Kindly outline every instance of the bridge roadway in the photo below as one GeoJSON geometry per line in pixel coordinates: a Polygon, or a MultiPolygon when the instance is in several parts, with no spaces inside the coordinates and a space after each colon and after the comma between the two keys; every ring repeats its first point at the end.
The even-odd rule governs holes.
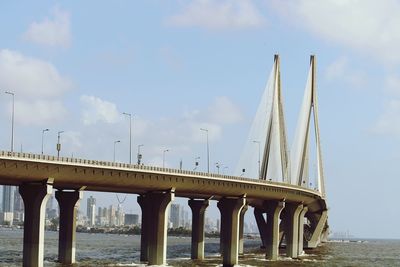
{"type": "MultiPolygon", "coordinates": [[[[148,226],[150,233],[142,233],[142,247],[148,247],[147,251],[142,251],[141,260],[147,261],[151,264],[165,264],[165,240],[159,235],[165,235],[166,222],[151,226],[150,220],[165,220],[165,210],[174,196],[190,198],[189,204],[193,212],[193,228],[198,222],[200,229],[197,237],[196,244],[192,244],[192,257],[204,258],[204,211],[210,199],[219,201],[218,206],[221,212],[221,249],[224,265],[229,266],[237,264],[237,251],[240,251],[240,244],[236,244],[236,238],[230,234],[224,237],[223,229],[240,232],[242,225],[243,216],[248,204],[270,217],[270,207],[275,207],[273,220],[260,221],[260,216],[256,217],[259,228],[271,229],[270,236],[277,236],[271,241],[269,236],[262,238],[267,250],[267,257],[276,258],[277,248],[276,239],[282,237],[279,230],[279,219],[292,222],[287,224],[301,224],[301,227],[285,227],[286,243],[290,243],[289,233],[294,232],[294,245],[288,244],[287,254],[295,258],[300,254],[303,247],[303,224],[305,213],[311,224],[310,247],[314,247],[321,241],[322,229],[326,229],[326,212],[327,208],[325,199],[318,191],[289,184],[248,178],[148,166],[92,160],[13,152],[0,151],[0,184],[19,186],[26,207],[40,194],[44,194],[43,201],[47,200],[49,187],[58,189],[56,196],[62,210],[62,199],[69,205],[70,215],[64,220],[71,221],[75,215],[77,202],[81,197],[80,191],[97,191],[139,194],[138,201],[142,209],[142,225],[148,226]],[[150,237],[152,231],[159,233],[154,238],[150,237]],[[163,251],[157,251],[161,241],[163,251]],[[235,227],[235,220],[238,220],[239,227],[235,227]],[[285,205],[287,211],[280,214],[285,205]],[[146,210],[153,210],[148,214],[146,219],[146,210]],[[42,188],[35,191],[38,185],[42,188]],[[229,210],[230,214],[224,215],[229,210]],[[276,220],[275,224],[269,225],[276,220]]],[[[60,262],[75,262],[75,229],[67,231],[64,243],[60,239],[60,247],[71,247],[59,252],[60,262]]],[[[38,265],[33,265],[30,261],[27,266],[41,266],[43,251],[38,250],[39,256],[28,252],[31,261],[38,261],[38,265]]],[[[25,250],[30,250],[25,244],[28,238],[24,236],[24,265],[26,256],[25,250]]],[[[267,234],[260,229],[262,237],[267,234]]],[[[29,219],[26,213],[25,222],[29,219]]],[[[41,205],[35,208],[41,209],[41,205]]]]}

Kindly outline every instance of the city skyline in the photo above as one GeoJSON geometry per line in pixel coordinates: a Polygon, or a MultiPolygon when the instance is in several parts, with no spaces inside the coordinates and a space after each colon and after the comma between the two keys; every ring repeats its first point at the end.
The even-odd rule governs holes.
{"type": "MultiPolygon", "coordinates": [[[[18,3],[2,3],[0,23],[10,26],[0,28],[3,41],[0,47],[0,126],[0,149],[9,151],[11,135],[11,98],[2,92],[15,92],[15,127],[14,150],[41,153],[41,141],[44,136],[44,154],[56,155],[57,133],[62,131],[60,155],[112,161],[114,148],[118,162],[129,162],[129,122],[123,112],[132,114],[133,130],[132,151],[133,163],[139,144],[143,164],[163,166],[163,150],[170,149],[165,156],[165,166],[178,168],[182,159],[184,169],[194,169],[199,161],[198,171],[207,171],[206,135],[199,128],[208,128],[210,140],[210,170],[233,174],[276,52],[281,56],[282,82],[289,137],[291,143],[305,84],[309,54],[317,54],[317,82],[320,104],[320,125],[329,204],[329,225],[336,232],[348,231],[360,237],[400,238],[397,226],[400,222],[399,215],[384,203],[395,203],[398,171],[396,167],[399,160],[398,147],[400,132],[398,124],[400,78],[398,74],[400,61],[397,51],[400,41],[397,15],[400,5],[397,1],[358,1],[338,3],[332,0],[321,3],[303,1],[278,3],[274,1],[200,1],[161,3],[146,2],[109,5],[90,1],[84,4],[43,2],[29,3],[22,10],[18,3]],[[382,216],[370,216],[369,209],[348,205],[356,190],[360,203],[369,203],[371,209],[380,211],[382,216]],[[380,198],[371,204],[370,196],[380,194],[380,198]],[[359,225],[361,219],[369,220],[368,224],[359,225]],[[379,227],[384,215],[386,227],[379,227]],[[216,162],[229,168],[218,169],[216,162]],[[382,185],[376,186],[376,181],[382,181],[382,185]]],[[[117,203],[115,194],[86,192],[79,209],[90,195],[97,197],[99,207],[117,203]]],[[[140,212],[134,195],[128,195],[126,201],[133,212],[140,212]]],[[[214,219],[220,215],[212,200],[209,211],[214,219]]],[[[186,204],[187,200],[183,199],[179,203],[186,204]]]]}

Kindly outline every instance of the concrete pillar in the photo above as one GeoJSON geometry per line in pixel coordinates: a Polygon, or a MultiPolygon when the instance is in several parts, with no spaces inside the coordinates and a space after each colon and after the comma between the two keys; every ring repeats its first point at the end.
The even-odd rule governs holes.
{"type": "Polygon", "coordinates": [[[170,203],[174,198],[174,192],[169,191],[167,192],[152,192],[138,197],[138,202],[142,209],[142,233],[145,236],[140,239],[144,239],[148,240],[145,244],[141,244],[141,250],[143,249],[147,250],[148,265],[165,265],[166,263],[167,230],[167,220],[166,211],[170,203]],[[143,230],[143,225],[145,229],[143,230]]]}
{"type": "Polygon", "coordinates": [[[308,248],[315,248],[322,242],[321,238],[323,235],[326,224],[327,218],[327,210],[323,210],[320,214],[315,213],[309,214],[308,218],[310,221],[311,231],[311,235],[310,240],[307,241],[305,245],[308,248]]]}
{"type": "Polygon", "coordinates": [[[241,210],[244,206],[246,202],[245,197],[239,198],[224,198],[219,201],[217,205],[220,211],[221,215],[221,221],[220,240],[221,252],[223,259],[223,266],[233,266],[238,263],[239,241],[239,218],[241,210]]]}
{"type": "Polygon", "coordinates": [[[259,208],[254,208],[254,214],[259,231],[262,244],[261,248],[265,248],[266,246],[266,229],[267,227],[265,219],[263,213],[264,215],[264,210],[259,208]]]}
{"type": "Polygon", "coordinates": [[[55,198],[57,199],[60,209],[59,236],[58,261],[63,264],[71,264],[75,263],[75,255],[76,233],[76,225],[77,213],[79,206],[79,200],[82,199],[83,193],[82,191],[64,191],[58,190],[55,194],[55,198]]]}
{"type": "Polygon", "coordinates": [[[248,207],[246,204],[242,209],[240,213],[239,222],[239,254],[244,254],[244,218],[245,214],[248,209],[248,207]]]}
{"type": "Polygon", "coordinates": [[[40,184],[24,184],[19,187],[19,192],[23,200],[25,213],[24,224],[23,256],[23,267],[43,267],[44,245],[45,211],[47,199],[52,194],[52,184],[50,180],[48,183],[40,184]]]}
{"type": "Polygon", "coordinates": [[[304,206],[299,215],[299,226],[298,249],[298,255],[302,255],[304,251],[303,252],[304,236],[304,217],[308,210],[308,207],[304,206]]]}
{"type": "Polygon", "coordinates": [[[149,206],[148,208],[149,202],[150,201],[145,201],[145,199],[146,195],[141,195],[137,197],[137,201],[141,208],[142,213],[141,216],[141,238],[140,257],[140,261],[143,262],[147,262],[148,260],[148,223],[151,219],[148,214],[151,207],[149,206]]]}
{"type": "Polygon", "coordinates": [[[299,215],[303,208],[303,204],[293,203],[285,203],[285,214],[284,218],[285,222],[285,226],[286,248],[286,252],[287,256],[293,258],[297,258],[298,256],[299,231],[299,215]]]}
{"type": "Polygon", "coordinates": [[[206,208],[210,205],[208,200],[197,200],[191,199],[187,202],[192,211],[192,231],[191,254],[191,259],[204,260],[204,234],[205,212],[206,208]]]}
{"type": "Polygon", "coordinates": [[[285,207],[285,203],[281,201],[269,201],[265,203],[266,207],[267,214],[266,235],[266,258],[272,260],[277,260],[279,255],[280,233],[280,224],[279,220],[282,209],[285,207]]]}

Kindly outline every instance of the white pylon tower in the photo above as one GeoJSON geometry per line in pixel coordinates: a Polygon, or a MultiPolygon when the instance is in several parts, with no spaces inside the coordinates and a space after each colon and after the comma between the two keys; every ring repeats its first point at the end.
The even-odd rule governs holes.
{"type": "Polygon", "coordinates": [[[302,105],[299,115],[299,117],[291,154],[290,167],[291,165],[290,176],[290,182],[295,185],[309,187],[309,168],[308,170],[310,136],[311,114],[313,114],[315,135],[316,155],[316,175],[317,189],[324,197],[325,195],[324,174],[320,141],[320,137],[318,115],[318,104],[316,84],[316,60],[314,55],[311,55],[310,60],[310,68],[302,105]]]}
{"type": "Polygon", "coordinates": [[[279,55],[274,55],[274,68],[273,85],[271,97],[272,103],[270,103],[269,110],[267,110],[268,117],[267,118],[267,133],[263,152],[260,179],[265,180],[270,180],[286,182],[288,181],[288,163],[287,142],[283,104],[283,98],[281,90],[280,69],[280,62],[279,55]]]}

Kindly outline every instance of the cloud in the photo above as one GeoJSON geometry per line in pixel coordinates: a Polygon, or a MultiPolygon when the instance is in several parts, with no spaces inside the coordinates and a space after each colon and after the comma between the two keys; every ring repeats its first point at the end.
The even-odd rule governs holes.
{"type": "Polygon", "coordinates": [[[183,8],[181,13],[168,18],[167,23],[174,26],[185,27],[197,27],[215,30],[251,28],[258,27],[264,24],[264,19],[253,4],[251,0],[234,0],[230,1],[226,0],[221,1],[203,0],[195,0],[183,8]]]}
{"type": "Polygon", "coordinates": [[[212,121],[223,124],[234,124],[239,122],[243,120],[243,116],[240,110],[234,103],[230,101],[230,99],[224,96],[220,97],[217,97],[209,108],[208,111],[208,116],[210,119],[212,121]]]}
{"type": "Polygon", "coordinates": [[[118,122],[120,120],[121,114],[117,109],[116,104],[106,101],[94,96],[83,95],[80,99],[81,102],[84,107],[82,113],[82,120],[85,125],[89,125],[97,123],[97,122],[114,123],[118,122]]]}
{"type": "MultiPolygon", "coordinates": [[[[62,102],[58,100],[49,101],[47,100],[34,100],[30,101],[15,101],[15,115],[19,123],[26,125],[42,125],[46,122],[47,123],[52,122],[56,122],[65,117],[67,112],[62,102]]],[[[11,107],[8,109],[11,110],[11,107]]]]}
{"type": "Polygon", "coordinates": [[[61,76],[57,69],[51,63],[35,58],[25,56],[16,51],[2,49],[0,52],[0,87],[13,91],[19,94],[19,98],[24,97],[33,97],[50,98],[58,96],[72,88],[72,83],[66,78],[61,76]]]}
{"type": "Polygon", "coordinates": [[[388,102],[385,106],[383,114],[382,114],[375,125],[372,130],[374,133],[386,135],[400,135],[400,125],[398,121],[400,117],[400,100],[396,99],[388,101],[388,102]]]}
{"type": "MultiPolygon", "coordinates": [[[[63,104],[59,98],[66,92],[72,88],[72,84],[67,78],[63,77],[51,63],[38,59],[26,56],[16,51],[4,49],[0,51],[0,89],[15,92],[15,106],[16,122],[26,125],[45,125],[51,122],[57,121],[61,117],[66,115],[66,111],[63,104]]],[[[8,110],[5,112],[10,112],[11,108],[5,107],[8,110]]]]}
{"type": "Polygon", "coordinates": [[[69,13],[58,8],[54,8],[51,12],[52,18],[47,17],[43,20],[39,22],[33,21],[29,26],[28,30],[23,34],[23,38],[28,41],[32,42],[36,44],[47,46],[57,46],[68,47],[71,43],[70,20],[69,13]]]}
{"type": "Polygon", "coordinates": [[[301,0],[297,1],[274,1],[273,7],[286,19],[297,25],[301,26],[318,36],[328,41],[351,47],[356,51],[360,51],[369,56],[371,55],[388,63],[400,63],[400,55],[397,50],[400,45],[400,15],[400,2],[393,0],[385,0],[381,1],[369,0],[336,0],[316,1],[301,0]]]}
{"type": "Polygon", "coordinates": [[[398,96],[400,96],[400,77],[394,74],[390,74],[386,76],[385,81],[385,91],[391,95],[398,96]]]}
{"type": "Polygon", "coordinates": [[[348,84],[354,88],[358,88],[363,87],[366,83],[367,79],[367,75],[363,71],[354,69],[349,65],[349,61],[347,57],[339,57],[329,65],[327,67],[325,71],[325,77],[329,82],[340,81],[348,84]]]}

